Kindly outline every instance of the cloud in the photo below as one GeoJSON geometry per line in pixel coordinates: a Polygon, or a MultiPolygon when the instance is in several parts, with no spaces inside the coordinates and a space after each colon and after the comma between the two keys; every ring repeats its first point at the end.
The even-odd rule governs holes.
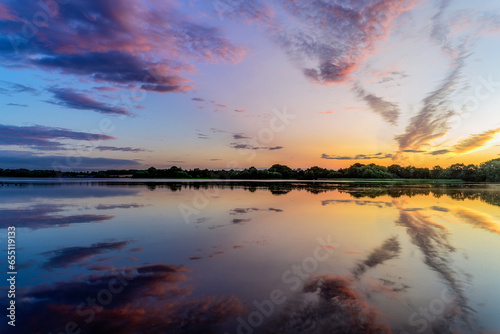
{"type": "Polygon", "coordinates": [[[318,112],[318,114],[332,114],[335,112],[332,110],[327,110],[329,111],[322,112],[318,112]]]}
{"type": "Polygon", "coordinates": [[[480,36],[487,36],[500,31],[500,17],[493,10],[480,11],[476,8],[468,8],[465,10],[460,10],[450,11],[451,0],[441,0],[436,2],[437,6],[437,12],[431,19],[431,26],[430,37],[433,42],[440,46],[443,53],[452,58],[457,56],[461,47],[465,43],[470,45],[475,43],[480,36]]]}
{"type": "Polygon", "coordinates": [[[68,268],[76,263],[80,263],[89,260],[96,255],[111,251],[123,249],[129,242],[125,241],[120,242],[104,242],[93,244],[87,247],[82,247],[78,246],[74,247],[68,247],[62,248],[52,251],[41,253],[50,257],[50,259],[42,266],[47,269],[58,268],[68,268]]]}
{"type": "Polygon", "coordinates": [[[452,151],[455,153],[467,153],[476,149],[484,146],[494,139],[499,132],[500,134],[500,128],[496,128],[482,133],[473,135],[461,141],[454,145],[452,151]]]}
{"type": "Polygon", "coordinates": [[[272,26],[276,24],[272,21],[274,14],[272,9],[259,0],[252,1],[232,0],[217,0],[213,2],[213,9],[220,19],[224,19],[225,18],[237,21],[244,21],[248,23],[256,22],[268,26],[272,26]]]}
{"type": "Polygon", "coordinates": [[[28,107],[29,106],[25,104],[9,103],[5,105],[10,106],[24,107],[28,107]]]}
{"type": "Polygon", "coordinates": [[[205,134],[200,132],[201,133],[197,133],[198,140],[199,139],[211,139],[211,137],[205,134]]]}
{"type": "Polygon", "coordinates": [[[283,1],[283,6],[289,15],[288,20],[296,22],[293,27],[281,26],[277,33],[276,39],[291,59],[301,66],[304,75],[312,81],[322,83],[343,82],[349,79],[350,75],[374,52],[376,42],[385,38],[388,34],[394,20],[405,12],[413,8],[417,1],[403,1],[397,2],[386,0],[351,2],[347,3],[339,0],[329,2],[304,0],[283,1]]]}
{"type": "Polygon", "coordinates": [[[449,25],[445,22],[445,14],[452,0],[442,0],[437,2],[438,6],[438,12],[433,16],[431,20],[432,24],[431,28],[430,37],[436,44],[440,45],[443,52],[449,55],[453,55],[454,51],[454,47],[449,37],[450,33],[450,29],[449,25]]]}
{"type": "Polygon", "coordinates": [[[399,108],[397,104],[387,101],[382,98],[372,94],[367,93],[365,90],[358,86],[356,86],[352,89],[357,93],[358,97],[364,100],[370,107],[372,111],[382,116],[385,121],[392,125],[396,125],[400,114],[399,108]]]}
{"type": "Polygon", "coordinates": [[[409,76],[405,73],[400,71],[392,71],[388,73],[384,73],[384,75],[382,79],[377,82],[380,84],[396,80],[397,78],[402,79],[407,77],[409,76]]]}
{"type": "Polygon", "coordinates": [[[447,133],[448,127],[448,122],[452,116],[456,114],[451,105],[450,96],[455,92],[460,81],[460,77],[465,61],[466,56],[462,55],[455,59],[451,70],[437,89],[424,98],[422,107],[416,116],[412,117],[403,134],[399,135],[395,138],[399,145],[399,151],[410,150],[419,150],[423,147],[430,144],[434,140],[443,136],[447,133]]]}
{"type": "Polygon", "coordinates": [[[36,205],[31,207],[19,209],[0,209],[0,228],[7,228],[8,226],[15,225],[16,227],[34,229],[54,227],[61,227],[68,226],[72,224],[99,222],[110,220],[115,216],[90,214],[76,215],[70,215],[66,216],[61,214],[65,207],[61,205],[36,205]]]}
{"type": "Polygon", "coordinates": [[[131,152],[135,153],[140,152],[150,152],[150,151],[143,148],[122,147],[104,146],[99,146],[95,148],[100,151],[116,151],[131,152]]]}
{"type": "Polygon", "coordinates": [[[378,153],[376,154],[367,155],[363,154],[359,154],[355,156],[342,156],[334,155],[322,154],[321,158],[323,159],[340,160],[361,160],[382,159],[388,159],[393,158],[393,154],[388,154],[378,153]]]}
{"type": "Polygon", "coordinates": [[[172,92],[184,92],[192,88],[184,75],[195,70],[194,62],[238,62],[245,53],[244,49],[234,45],[227,39],[222,36],[218,28],[204,25],[178,10],[172,1],[148,0],[132,5],[126,0],[92,2],[79,0],[57,6],[49,16],[49,27],[38,27],[37,33],[27,36],[24,20],[41,10],[37,2],[22,4],[16,1],[8,1],[4,4],[0,21],[0,56],[6,66],[25,67],[32,67],[80,76],[97,81],[122,84],[124,88],[134,86],[145,90],[163,93],[172,92]]]}
{"type": "Polygon", "coordinates": [[[247,135],[240,133],[235,134],[233,135],[233,139],[237,140],[240,139],[250,139],[251,137],[247,135]]]}
{"type": "Polygon", "coordinates": [[[29,152],[0,150],[0,165],[4,168],[14,168],[41,169],[66,171],[71,170],[103,170],[111,168],[119,169],[136,168],[142,165],[136,160],[104,158],[96,157],[96,158],[76,156],[66,155],[68,156],[58,156],[52,155],[46,156],[42,156],[29,152]]]}
{"type": "Polygon", "coordinates": [[[201,102],[206,101],[202,98],[195,98],[197,97],[193,98],[190,100],[197,102],[201,102]]]}
{"type": "Polygon", "coordinates": [[[258,150],[277,150],[285,148],[282,146],[266,147],[262,147],[254,146],[249,144],[245,144],[231,143],[230,146],[231,147],[235,149],[239,149],[258,150]]]}
{"type": "Polygon", "coordinates": [[[500,133],[500,127],[495,129],[489,130],[479,134],[475,134],[470,136],[469,137],[458,142],[456,144],[445,149],[436,150],[428,152],[427,154],[434,155],[441,155],[450,153],[461,154],[465,154],[480,148],[487,146],[488,143],[496,138],[497,134],[500,133]]]}
{"type": "Polygon", "coordinates": [[[408,150],[404,150],[401,152],[410,153],[423,153],[427,151],[423,150],[418,150],[406,149],[408,150]]]}
{"type": "Polygon", "coordinates": [[[235,109],[234,112],[242,113],[240,112],[246,112],[246,110],[239,109],[235,109]]]}
{"type": "Polygon", "coordinates": [[[427,154],[434,155],[440,155],[450,153],[451,151],[447,149],[441,149],[439,150],[435,150],[427,153],[427,154]]]}
{"type": "Polygon", "coordinates": [[[396,1],[386,0],[347,2],[340,0],[327,1],[312,0],[300,0],[278,1],[274,4],[276,8],[268,7],[268,2],[258,1],[241,1],[217,0],[216,12],[220,17],[225,17],[238,21],[257,22],[266,27],[266,31],[288,56],[302,71],[305,76],[312,81],[323,84],[343,82],[349,80],[350,75],[360,67],[375,51],[375,43],[387,37],[395,19],[413,8],[419,2],[415,0],[396,1]]]}
{"type": "Polygon", "coordinates": [[[61,89],[55,88],[48,90],[55,95],[53,96],[58,100],[54,104],[73,109],[84,110],[90,110],[101,113],[105,114],[126,115],[130,115],[130,112],[124,108],[120,107],[117,107],[95,100],[92,96],[77,92],[73,89],[69,88],[61,89]]]}
{"type": "Polygon", "coordinates": [[[0,93],[2,93],[6,95],[11,95],[11,93],[27,93],[36,94],[39,92],[35,89],[21,84],[0,80],[0,84],[1,83],[9,88],[0,90],[0,93]]]}
{"type": "Polygon", "coordinates": [[[68,129],[62,128],[48,127],[39,125],[29,126],[17,126],[0,124],[0,145],[8,145],[29,146],[38,149],[64,149],[63,144],[53,140],[67,140],[90,141],[110,140],[115,138],[107,135],[73,131],[68,129]]]}

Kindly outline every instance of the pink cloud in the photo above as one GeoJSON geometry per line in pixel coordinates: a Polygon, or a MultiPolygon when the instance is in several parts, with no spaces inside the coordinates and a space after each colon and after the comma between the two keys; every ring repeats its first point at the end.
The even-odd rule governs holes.
{"type": "MultiPolygon", "coordinates": [[[[6,51],[6,62],[16,66],[30,65],[77,75],[99,81],[117,83],[125,85],[137,84],[144,90],[159,92],[184,92],[193,88],[185,75],[196,70],[194,62],[236,63],[240,61],[246,52],[244,48],[235,45],[221,34],[218,28],[202,24],[180,11],[173,1],[150,0],[131,4],[126,0],[108,1],[89,1],[75,0],[59,6],[56,15],[51,16],[47,28],[39,29],[27,44],[23,42],[16,57],[10,57],[10,50],[6,51]]],[[[12,2],[0,5],[0,21],[8,20],[11,24],[0,26],[0,33],[22,32],[23,24],[19,18],[32,16],[39,8],[37,2],[24,3],[12,2]]]]}

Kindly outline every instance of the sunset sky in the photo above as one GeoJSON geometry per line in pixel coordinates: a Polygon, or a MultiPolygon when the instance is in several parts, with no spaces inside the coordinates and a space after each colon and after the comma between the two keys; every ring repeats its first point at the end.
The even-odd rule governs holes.
{"type": "Polygon", "coordinates": [[[180,166],[184,168],[226,168],[269,167],[277,162],[295,168],[317,166],[336,169],[356,163],[390,165],[395,163],[420,167],[447,166],[459,162],[476,164],[499,157],[500,149],[500,3],[496,1],[285,0],[265,1],[227,0],[154,1],[110,0],[49,0],[33,1],[1,0],[0,8],[0,168],[83,170],[180,166]]]}

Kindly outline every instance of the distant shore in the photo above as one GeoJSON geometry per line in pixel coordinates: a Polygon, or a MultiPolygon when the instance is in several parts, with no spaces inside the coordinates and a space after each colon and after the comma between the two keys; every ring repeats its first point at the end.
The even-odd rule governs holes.
{"type": "Polygon", "coordinates": [[[202,179],[211,180],[263,180],[276,181],[285,180],[348,181],[381,181],[394,182],[406,180],[416,183],[441,182],[500,182],[500,159],[495,159],[476,165],[454,164],[446,168],[435,166],[431,169],[426,167],[404,166],[394,164],[387,167],[374,164],[364,164],[356,163],[347,168],[341,168],[337,170],[323,168],[316,166],[305,169],[293,169],[285,165],[276,164],[266,169],[259,169],[252,167],[241,170],[227,169],[216,170],[202,169],[183,169],[174,165],[168,169],[159,169],[152,167],[145,170],[139,170],[133,169],[121,170],[83,171],[51,170],[5,169],[0,168],[0,177],[33,178],[73,178],[77,179],[96,178],[116,179],[121,178],[144,179],[187,179],[198,180],[202,179]]]}

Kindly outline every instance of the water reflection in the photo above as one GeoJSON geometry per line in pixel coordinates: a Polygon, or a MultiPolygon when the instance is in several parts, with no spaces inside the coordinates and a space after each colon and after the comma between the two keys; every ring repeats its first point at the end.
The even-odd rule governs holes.
{"type": "Polygon", "coordinates": [[[113,219],[115,216],[107,215],[90,214],[68,215],[63,215],[60,213],[64,212],[67,206],[55,204],[42,204],[22,208],[12,209],[0,209],[0,228],[6,228],[13,225],[17,228],[22,228],[24,227],[32,229],[69,226],[71,224],[76,224],[96,222],[101,222],[113,219]]]}
{"type": "Polygon", "coordinates": [[[0,229],[14,225],[19,232],[18,295],[19,333],[81,331],[85,333],[432,333],[491,333],[500,328],[496,301],[500,296],[495,282],[500,275],[498,235],[500,231],[499,192],[495,185],[442,184],[438,185],[380,184],[376,183],[242,182],[221,183],[205,182],[110,181],[22,184],[5,183],[0,189],[0,197],[7,200],[0,203],[0,229]],[[281,291],[283,303],[274,303],[271,313],[259,308],[277,289],[281,291]],[[195,210],[191,221],[183,220],[180,205],[191,205],[195,210]],[[318,246],[330,256],[320,261],[315,257],[318,246]]]}
{"type": "Polygon", "coordinates": [[[23,293],[20,299],[19,312],[19,319],[30,319],[19,324],[18,330],[23,333],[64,332],[70,328],[72,332],[102,333],[212,333],[215,326],[240,313],[242,309],[241,303],[236,297],[210,297],[189,299],[194,287],[184,284],[188,278],[189,270],[182,266],[156,264],[145,266],[124,268],[111,273],[87,276],[81,279],[54,283],[50,286],[36,286],[23,293]]]}
{"type": "Polygon", "coordinates": [[[393,236],[384,241],[382,245],[371,252],[366,259],[357,264],[357,265],[352,272],[357,280],[362,275],[369,269],[381,264],[388,260],[392,259],[398,256],[401,250],[399,242],[395,236],[393,236]]]}
{"type": "Polygon", "coordinates": [[[465,294],[463,285],[458,277],[457,272],[453,269],[450,254],[456,250],[451,244],[448,237],[449,234],[446,227],[433,221],[418,211],[405,211],[401,203],[396,202],[395,205],[400,211],[400,216],[396,224],[405,227],[412,243],[420,249],[424,256],[424,260],[425,264],[440,275],[449,290],[453,292],[455,299],[453,317],[458,317],[465,323],[467,328],[473,330],[475,326],[474,321],[474,309],[469,305],[469,301],[465,294]]]}
{"type": "Polygon", "coordinates": [[[54,268],[67,268],[76,264],[81,264],[82,262],[91,260],[96,255],[111,251],[120,250],[127,246],[129,242],[127,241],[122,241],[120,242],[100,242],[87,247],[67,247],[43,253],[41,254],[48,256],[49,260],[43,264],[43,268],[50,270],[54,268]]]}
{"type": "Polygon", "coordinates": [[[342,277],[335,276],[331,277],[321,276],[308,280],[301,291],[305,293],[315,293],[318,298],[315,302],[302,301],[290,303],[271,325],[270,333],[381,333],[391,333],[390,326],[380,323],[380,313],[368,304],[364,297],[352,288],[352,282],[342,277]]]}

